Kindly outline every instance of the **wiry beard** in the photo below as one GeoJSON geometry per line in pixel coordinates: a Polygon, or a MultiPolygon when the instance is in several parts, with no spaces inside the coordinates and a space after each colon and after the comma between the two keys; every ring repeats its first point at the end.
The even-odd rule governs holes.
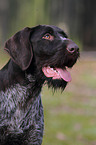
{"type": "Polygon", "coordinates": [[[58,79],[54,80],[51,78],[47,78],[47,81],[46,82],[48,86],[48,88],[52,88],[55,92],[56,89],[61,89],[61,91],[65,91],[64,90],[67,84],[67,82],[61,79],[61,80],[58,79]]]}

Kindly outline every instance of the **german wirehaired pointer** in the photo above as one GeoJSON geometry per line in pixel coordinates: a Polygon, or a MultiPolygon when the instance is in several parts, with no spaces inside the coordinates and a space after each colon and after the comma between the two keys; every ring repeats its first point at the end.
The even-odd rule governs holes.
{"type": "Polygon", "coordinates": [[[17,33],[8,40],[5,44],[5,49],[9,54],[11,58],[7,64],[3,68],[0,72],[0,145],[41,145],[42,143],[43,131],[44,125],[43,110],[40,92],[45,81],[49,85],[47,86],[55,89],[60,88],[64,90],[67,84],[67,83],[71,81],[71,76],[67,69],[72,67],[76,62],[79,56],[79,49],[77,45],[71,40],[67,36],[64,31],[59,28],[55,26],[43,25],[39,25],[32,28],[25,28],[17,33]]]}

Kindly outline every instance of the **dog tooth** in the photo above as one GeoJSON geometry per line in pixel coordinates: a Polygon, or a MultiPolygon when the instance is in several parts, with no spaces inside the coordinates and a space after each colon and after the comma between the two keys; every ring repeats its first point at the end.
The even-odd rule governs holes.
{"type": "Polygon", "coordinates": [[[59,72],[53,68],[52,68],[49,66],[47,67],[56,73],[60,74],[59,73],[59,72]]]}
{"type": "Polygon", "coordinates": [[[53,68],[49,68],[53,71],[55,70],[53,68]]]}
{"type": "Polygon", "coordinates": [[[56,73],[58,73],[53,67],[52,70],[56,73]]]}
{"type": "Polygon", "coordinates": [[[54,72],[58,72],[55,70],[54,68],[54,72]]]}

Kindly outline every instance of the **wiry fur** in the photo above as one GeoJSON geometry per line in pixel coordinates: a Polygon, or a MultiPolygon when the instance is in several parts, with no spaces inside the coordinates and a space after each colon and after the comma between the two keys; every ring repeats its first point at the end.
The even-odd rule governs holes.
{"type": "Polygon", "coordinates": [[[6,42],[5,46],[5,50],[10,54],[11,58],[9,61],[0,72],[0,145],[41,145],[42,141],[44,125],[44,121],[43,110],[40,93],[43,85],[46,82],[50,88],[51,87],[55,89],[61,88],[63,91],[67,84],[67,82],[62,79],[57,79],[53,80],[52,77],[46,77],[43,72],[41,68],[46,67],[59,68],[64,69],[66,65],[68,67],[72,67],[76,62],[79,55],[79,51],[76,44],[69,39],[67,39],[67,35],[59,28],[55,26],[40,25],[33,28],[26,28],[20,31],[13,36],[6,42]],[[47,33],[52,33],[50,34],[55,37],[53,41],[41,39],[47,33]],[[74,52],[70,52],[66,49],[71,45],[75,47],[74,52]]]}
{"type": "Polygon", "coordinates": [[[31,93],[32,85],[35,84],[31,81],[32,79],[32,77],[30,75],[26,77],[30,80],[29,82],[31,83],[24,86],[22,86],[19,84],[14,85],[14,87],[9,88],[5,91],[1,91],[0,94],[2,97],[0,100],[1,105],[0,108],[0,112],[2,112],[0,115],[0,133],[2,133],[2,135],[0,135],[0,144],[9,145],[13,144],[11,145],[20,144],[20,145],[22,144],[26,145],[27,144],[30,142],[35,145],[40,145],[42,141],[43,131],[44,122],[43,113],[43,109],[41,99],[41,95],[32,97],[32,98],[30,97],[31,93]],[[19,139],[23,138],[22,139],[22,140],[19,139]],[[27,105],[28,103],[28,107],[27,105]]]}

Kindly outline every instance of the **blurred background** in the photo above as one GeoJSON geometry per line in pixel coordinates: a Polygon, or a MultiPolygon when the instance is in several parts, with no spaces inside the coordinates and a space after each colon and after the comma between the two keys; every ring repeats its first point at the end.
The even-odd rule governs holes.
{"type": "Polygon", "coordinates": [[[58,91],[54,93],[45,86],[43,87],[42,97],[44,109],[45,119],[45,129],[44,134],[43,145],[96,145],[96,1],[94,0],[27,0],[29,1],[23,0],[0,0],[0,68],[2,68],[4,64],[8,61],[9,57],[6,53],[3,52],[4,42],[14,34],[25,27],[32,27],[39,24],[49,24],[58,26],[64,30],[69,36],[73,40],[77,43],[79,47],[81,52],[81,56],[77,63],[71,71],[72,76],[73,80],[66,88],[64,92],[58,91]]]}

